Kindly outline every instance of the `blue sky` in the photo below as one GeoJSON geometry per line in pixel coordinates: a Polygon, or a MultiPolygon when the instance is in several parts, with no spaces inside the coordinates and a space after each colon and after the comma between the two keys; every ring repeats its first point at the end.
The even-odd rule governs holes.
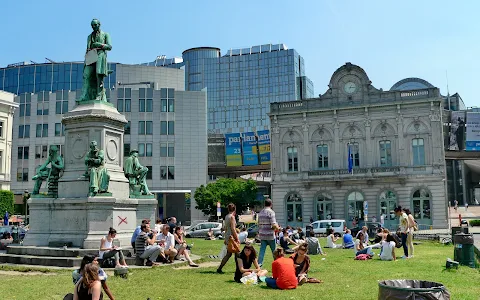
{"type": "Polygon", "coordinates": [[[475,90],[480,85],[478,76],[480,47],[479,41],[480,25],[478,14],[480,10],[480,1],[413,0],[393,1],[308,1],[304,0],[288,1],[248,0],[238,1],[190,0],[186,1],[148,0],[85,0],[79,1],[51,0],[3,0],[1,6],[2,44],[0,48],[0,67],[11,63],[30,60],[41,62],[47,57],[55,61],[82,60],[87,36],[91,31],[90,22],[93,17],[100,18],[103,29],[112,35],[113,49],[108,60],[125,63],[137,63],[151,61],[158,55],[181,57],[182,50],[199,46],[215,46],[221,48],[223,54],[230,48],[240,48],[269,43],[284,43],[290,48],[295,48],[305,59],[307,75],[313,80],[316,94],[324,93],[333,72],[347,61],[363,67],[375,87],[387,90],[397,81],[407,77],[420,77],[440,88],[443,95],[447,93],[446,74],[447,70],[450,93],[459,92],[467,106],[480,106],[475,90]]]}

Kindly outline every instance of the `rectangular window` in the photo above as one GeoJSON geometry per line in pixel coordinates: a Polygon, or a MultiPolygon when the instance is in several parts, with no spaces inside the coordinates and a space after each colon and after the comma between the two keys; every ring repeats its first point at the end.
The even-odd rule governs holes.
{"type": "Polygon", "coordinates": [[[4,137],[3,130],[4,126],[4,122],[2,121],[0,121],[0,138],[3,138],[4,137]]]}
{"type": "Polygon", "coordinates": [[[424,139],[422,138],[416,138],[412,140],[413,166],[418,166],[425,165],[425,161],[424,144],[424,139]]]}
{"type": "Polygon", "coordinates": [[[131,130],[131,122],[129,121],[125,124],[124,129],[124,133],[125,135],[129,135],[131,130]]]}
{"type": "Polygon", "coordinates": [[[152,148],[152,143],[146,143],[146,151],[145,156],[150,157],[152,156],[153,148],[152,150],[153,146],[152,148]]]}
{"type": "Polygon", "coordinates": [[[167,144],[162,143],[161,145],[160,143],[160,157],[167,157],[168,151],[167,144]]]}
{"type": "Polygon", "coordinates": [[[3,173],[3,151],[0,151],[0,173],[3,173]]]}
{"type": "Polygon", "coordinates": [[[174,121],[168,121],[168,135],[174,135],[174,121]]]}
{"type": "Polygon", "coordinates": [[[167,121],[161,121],[160,126],[161,124],[160,134],[163,135],[167,135],[167,121]]]}
{"type": "Polygon", "coordinates": [[[63,114],[67,112],[68,112],[68,100],[64,100],[58,101],[57,99],[56,104],[56,114],[63,114]]]}
{"type": "Polygon", "coordinates": [[[168,175],[167,179],[169,180],[173,180],[174,179],[175,167],[173,166],[168,166],[168,175]]]}
{"type": "Polygon", "coordinates": [[[392,166],[391,146],[391,141],[387,140],[388,141],[381,141],[379,142],[380,152],[380,165],[383,166],[392,166]]]}
{"type": "Polygon", "coordinates": [[[47,92],[41,92],[38,94],[37,103],[37,115],[48,115],[49,113],[49,93],[47,92]]]}
{"type": "Polygon", "coordinates": [[[174,157],[174,145],[173,143],[169,143],[168,146],[168,157],[174,157]]]}
{"type": "Polygon", "coordinates": [[[145,155],[145,143],[139,143],[138,146],[138,156],[140,157],[144,157],[145,155]]]}
{"type": "Polygon", "coordinates": [[[35,158],[38,159],[43,159],[47,157],[48,155],[48,146],[46,145],[38,145],[36,146],[35,147],[35,158]]]}
{"type": "Polygon", "coordinates": [[[131,112],[131,99],[125,99],[124,102],[124,112],[131,112]]]}
{"type": "Polygon", "coordinates": [[[297,148],[295,147],[289,147],[287,148],[288,166],[288,171],[291,172],[297,172],[298,170],[298,157],[297,148]]]}
{"type": "Polygon", "coordinates": [[[317,157],[318,163],[317,167],[320,169],[324,169],[328,168],[328,146],[326,145],[318,145],[317,148],[317,157]]]}
{"type": "Polygon", "coordinates": [[[168,112],[174,112],[174,99],[168,99],[168,112]]]}
{"type": "Polygon", "coordinates": [[[17,168],[17,181],[24,182],[28,181],[28,168],[17,168]]]}
{"type": "Polygon", "coordinates": [[[124,104],[123,99],[117,99],[117,108],[118,112],[123,112],[124,104]]]}
{"type": "Polygon", "coordinates": [[[352,158],[353,162],[353,167],[358,167],[360,166],[359,155],[359,144],[357,143],[350,143],[348,144],[347,145],[347,151],[349,147],[350,149],[350,154],[352,158]]]}
{"type": "Polygon", "coordinates": [[[37,124],[36,127],[36,137],[42,137],[42,132],[43,124],[37,124]]]}
{"type": "Polygon", "coordinates": [[[149,135],[153,135],[153,122],[151,121],[146,121],[146,134],[149,135]]]}
{"type": "Polygon", "coordinates": [[[167,99],[161,99],[161,112],[167,112],[167,99]]]}
{"type": "Polygon", "coordinates": [[[55,123],[55,136],[64,136],[64,125],[60,123],[55,123]]]}
{"type": "Polygon", "coordinates": [[[146,99],[146,112],[153,112],[153,99],[146,99]]]}
{"type": "Polygon", "coordinates": [[[124,143],[124,157],[127,157],[130,153],[131,147],[130,143],[124,143]]]}
{"type": "Polygon", "coordinates": [[[160,179],[162,180],[166,180],[167,178],[167,167],[165,166],[160,166],[160,179]]]}
{"type": "Polygon", "coordinates": [[[153,178],[153,170],[152,166],[145,166],[149,169],[148,170],[146,177],[147,180],[152,180],[153,178]]]}
{"type": "Polygon", "coordinates": [[[20,106],[19,104],[20,112],[20,116],[30,116],[31,114],[31,95],[30,93],[27,93],[20,95],[20,106]]]}
{"type": "Polygon", "coordinates": [[[29,159],[29,146],[24,146],[22,147],[18,147],[18,159],[29,159]]]}
{"type": "Polygon", "coordinates": [[[139,99],[139,112],[145,112],[145,99],[139,99]]]}
{"type": "Polygon", "coordinates": [[[138,126],[138,134],[141,135],[145,135],[145,121],[139,121],[138,126]]]}

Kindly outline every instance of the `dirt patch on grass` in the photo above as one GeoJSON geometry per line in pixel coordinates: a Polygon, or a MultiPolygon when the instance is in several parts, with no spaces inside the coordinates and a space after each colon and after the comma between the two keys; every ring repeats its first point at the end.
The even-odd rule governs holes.
{"type": "Polygon", "coordinates": [[[6,275],[15,276],[24,276],[22,275],[29,276],[34,276],[41,275],[52,276],[57,275],[56,273],[52,272],[46,272],[30,271],[26,272],[14,271],[6,271],[0,270],[0,276],[6,275]]]}
{"type": "MultiPolygon", "coordinates": [[[[217,262],[207,262],[198,264],[199,266],[199,268],[214,267],[218,267],[219,263],[217,262]]],[[[187,265],[185,266],[181,266],[173,269],[178,270],[192,269],[196,269],[197,268],[193,268],[187,265]]]]}

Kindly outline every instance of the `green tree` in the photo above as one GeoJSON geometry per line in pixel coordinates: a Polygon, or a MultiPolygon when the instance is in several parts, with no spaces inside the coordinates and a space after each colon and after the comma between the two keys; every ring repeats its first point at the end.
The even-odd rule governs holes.
{"type": "MultiPolygon", "coordinates": [[[[256,200],[257,192],[257,186],[255,181],[250,179],[246,181],[241,179],[222,178],[214,182],[210,183],[205,186],[203,185],[196,189],[194,196],[197,204],[195,208],[201,210],[205,215],[216,216],[217,202],[220,202],[222,207],[225,208],[230,202],[236,205],[237,212],[240,213],[248,208],[259,204],[259,200],[256,200]]],[[[223,215],[225,212],[223,209],[223,215]]]]}
{"type": "Polygon", "coordinates": [[[8,211],[9,215],[12,215],[14,212],[14,196],[13,192],[6,190],[0,190],[0,214],[3,218],[5,211],[8,211]]]}

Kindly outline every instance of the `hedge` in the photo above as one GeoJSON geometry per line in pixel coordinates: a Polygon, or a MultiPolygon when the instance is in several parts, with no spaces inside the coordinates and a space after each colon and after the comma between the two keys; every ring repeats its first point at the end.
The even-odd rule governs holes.
{"type": "Polygon", "coordinates": [[[4,214],[5,216],[5,211],[8,211],[9,215],[12,215],[14,212],[14,193],[8,190],[0,190],[0,215],[3,219],[4,214]]]}
{"type": "Polygon", "coordinates": [[[469,222],[470,226],[480,226],[480,219],[473,219],[475,220],[470,220],[469,222]]]}

